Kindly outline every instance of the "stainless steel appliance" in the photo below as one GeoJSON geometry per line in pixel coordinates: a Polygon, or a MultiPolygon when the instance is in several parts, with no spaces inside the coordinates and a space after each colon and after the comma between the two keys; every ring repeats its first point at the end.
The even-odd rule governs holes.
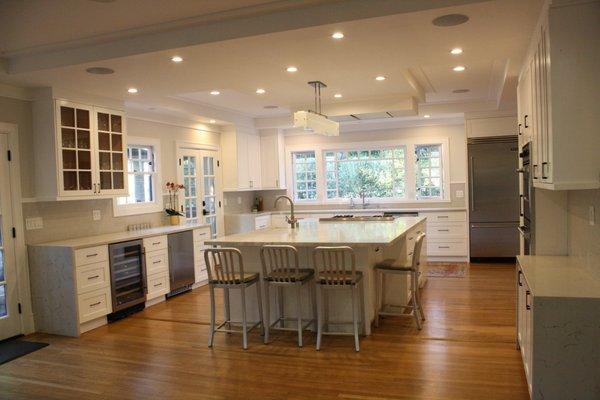
{"type": "Polygon", "coordinates": [[[521,153],[519,155],[522,160],[522,167],[519,171],[521,179],[522,194],[520,196],[521,204],[520,215],[523,219],[523,223],[519,228],[520,233],[523,238],[523,254],[526,255],[533,254],[533,242],[534,200],[534,193],[532,168],[531,159],[531,141],[523,146],[521,153]]]}
{"type": "Polygon", "coordinates": [[[469,197],[470,255],[472,259],[483,258],[496,258],[515,257],[519,252],[519,183],[517,174],[518,160],[518,141],[517,136],[501,136],[503,137],[468,138],[469,197]]]}
{"type": "Polygon", "coordinates": [[[132,241],[110,244],[109,249],[113,314],[109,319],[115,319],[126,310],[134,307],[143,308],[146,300],[147,287],[146,286],[146,272],[144,248],[142,240],[134,240],[132,241]]]}
{"type": "Polygon", "coordinates": [[[376,221],[394,221],[396,217],[379,215],[365,216],[343,215],[335,215],[332,217],[327,217],[319,218],[319,221],[324,222],[356,222],[363,221],[361,222],[376,221]]]}
{"type": "Polygon", "coordinates": [[[168,248],[169,260],[170,282],[170,291],[167,298],[184,292],[190,290],[195,280],[194,257],[194,251],[193,234],[191,230],[168,235],[168,248]]]}

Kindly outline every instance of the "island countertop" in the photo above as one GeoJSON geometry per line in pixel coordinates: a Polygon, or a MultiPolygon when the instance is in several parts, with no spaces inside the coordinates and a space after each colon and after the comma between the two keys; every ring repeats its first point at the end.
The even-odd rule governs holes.
{"type": "Polygon", "coordinates": [[[356,246],[391,245],[405,236],[408,231],[418,224],[426,220],[426,217],[404,217],[389,221],[321,222],[315,219],[301,220],[298,228],[293,229],[289,227],[281,228],[271,228],[244,233],[229,235],[205,241],[206,244],[233,246],[261,246],[265,244],[282,244],[298,246],[343,245],[356,246]]]}

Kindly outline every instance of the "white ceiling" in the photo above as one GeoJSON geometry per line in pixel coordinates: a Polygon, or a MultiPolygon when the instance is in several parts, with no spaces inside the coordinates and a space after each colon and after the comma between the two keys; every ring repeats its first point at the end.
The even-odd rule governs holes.
{"type": "MultiPolygon", "coordinates": [[[[419,93],[406,77],[412,76],[425,91],[427,103],[486,102],[498,100],[506,79],[513,85],[541,6],[541,0],[496,0],[465,5],[305,28],[107,60],[98,62],[16,74],[0,74],[0,81],[21,86],[57,86],[136,103],[151,108],[163,106],[175,100],[224,109],[254,117],[275,116],[312,105],[312,88],[306,84],[311,80],[323,80],[329,87],[322,92],[325,110],[343,103],[355,108],[354,114],[367,109],[366,105],[385,99],[405,100],[411,97],[419,97],[419,93]],[[466,24],[447,28],[432,26],[431,19],[447,13],[464,13],[471,18],[466,24]],[[100,76],[87,74],[84,69],[91,66],[106,66],[114,69],[116,74],[100,76]],[[347,36],[341,41],[333,40],[329,35],[338,29],[347,36]],[[461,56],[449,55],[449,50],[457,45],[465,50],[461,56]],[[452,67],[459,64],[468,66],[464,73],[453,73],[452,67]],[[284,71],[287,65],[296,65],[300,71],[292,75],[284,71]],[[182,56],[185,61],[177,65],[169,61],[175,54],[182,56]],[[129,95],[126,91],[132,85],[141,91],[136,95],[129,95]],[[388,78],[381,83],[374,80],[376,75],[384,75],[388,78]],[[453,89],[470,89],[468,93],[454,94],[453,89]],[[259,87],[267,90],[266,94],[258,95],[254,92],[259,87]],[[333,99],[333,93],[343,93],[343,99],[333,99]],[[209,92],[216,89],[222,93],[212,97],[209,92]],[[267,105],[278,105],[278,109],[266,110],[267,105]]],[[[264,3],[259,1],[182,1],[175,10],[157,6],[146,6],[139,15],[118,18],[114,21],[104,15],[84,23],[85,18],[75,21],[72,28],[46,37],[38,31],[18,38],[15,32],[26,30],[27,24],[20,29],[3,26],[4,18],[0,18],[0,49],[12,50],[108,30],[155,23],[193,13],[222,11],[244,4],[264,3]],[[102,19],[110,20],[111,24],[101,23],[102,19]]],[[[56,10],[47,9],[49,2],[25,0],[28,22],[33,23],[45,13],[49,15],[61,14],[56,10]]],[[[81,7],[84,14],[107,5],[91,1],[84,2],[72,0],[73,7],[81,7]]],[[[109,4],[136,8],[143,0],[120,0],[109,4]]],[[[1,4],[3,13],[12,6],[10,1],[1,4]]]]}

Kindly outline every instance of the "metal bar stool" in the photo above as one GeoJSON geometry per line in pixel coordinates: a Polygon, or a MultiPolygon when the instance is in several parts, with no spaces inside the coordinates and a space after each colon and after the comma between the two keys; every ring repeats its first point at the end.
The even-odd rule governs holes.
{"type": "Polygon", "coordinates": [[[421,233],[415,240],[414,249],[412,255],[412,262],[408,265],[393,259],[388,259],[376,264],[375,268],[376,274],[376,303],[377,309],[375,319],[375,326],[379,327],[379,315],[398,316],[413,315],[418,329],[422,329],[421,322],[425,320],[425,317],[422,306],[418,279],[421,272],[419,270],[421,249],[425,234],[421,233]],[[385,278],[385,274],[406,274],[410,275],[412,292],[412,305],[386,305],[384,300],[385,278]],[[401,308],[402,311],[386,311],[386,308],[401,308]],[[404,314],[402,310],[411,310],[411,314],[404,314]]]}
{"type": "MultiPolygon", "coordinates": [[[[356,258],[353,248],[346,246],[332,247],[318,246],[313,251],[313,264],[317,273],[316,283],[317,291],[317,337],[316,350],[320,350],[321,344],[321,339],[323,334],[335,335],[348,335],[348,333],[342,332],[323,331],[323,298],[327,299],[327,290],[342,289],[347,289],[351,290],[352,302],[352,310],[353,318],[352,322],[338,322],[330,323],[326,315],[327,325],[352,324],[356,351],[360,351],[359,334],[359,324],[361,320],[359,313],[364,316],[364,298],[362,280],[363,276],[362,272],[356,270],[356,258]]],[[[324,314],[327,315],[327,309],[324,314]]]]}
{"type": "Polygon", "coordinates": [[[297,331],[299,348],[303,346],[303,330],[313,323],[316,325],[316,306],[314,278],[314,270],[306,268],[299,268],[299,259],[297,250],[294,246],[282,245],[266,245],[261,248],[260,256],[262,264],[263,278],[265,282],[265,296],[266,300],[265,307],[265,334],[264,339],[265,345],[269,340],[269,332],[270,328],[289,331],[297,331]],[[296,316],[292,318],[286,318],[284,313],[283,292],[284,287],[295,287],[296,299],[296,316]],[[309,319],[303,326],[302,311],[302,302],[301,289],[306,284],[310,284],[310,300],[313,310],[313,319],[309,319]],[[277,301],[279,309],[279,316],[275,322],[270,323],[270,296],[269,291],[271,285],[277,288],[277,301]],[[285,328],[285,321],[296,321],[296,328],[285,328]]]}
{"type": "Polygon", "coordinates": [[[238,249],[232,248],[212,248],[205,250],[204,255],[209,281],[209,287],[211,303],[211,317],[209,341],[208,345],[212,348],[215,332],[238,333],[242,332],[243,338],[243,348],[247,350],[247,337],[249,332],[260,324],[263,332],[264,330],[261,295],[260,278],[259,273],[245,273],[242,254],[238,249]],[[232,322],[230,318],[229,289],[240,289],[242,320],[242,330],[231,328],[232,322]],[[256,284],[258,308],[260,321],[253,323],[249,328],[246,316],[246,288],[256,284]],[[225,303],[225,321],[215,327],[215,288],[221,288],[224,290],[225,303]]]}

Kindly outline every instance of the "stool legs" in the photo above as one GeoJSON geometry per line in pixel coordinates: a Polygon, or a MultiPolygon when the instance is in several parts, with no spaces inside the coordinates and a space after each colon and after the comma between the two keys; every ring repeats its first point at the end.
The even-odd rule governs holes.
{"type": "Polygon", "coordinates": [[[270,321],[271,321],[270,316],[270,295],[269,288],[270,286],[268,281],[265,281],[265,315],[264,319],[265,323],[263,323],[264,329],[264,342],[266,345],[269,341],[269,337],[270,321]]]}
{"type": "Polygon", "coordinates": [[[360,350],[359,338],[359,334],[358,319],[359,321],[358,310],[359,308],[357,303],[358,299],[357,300],[358,295],[357,290],[358,292],[358,285],[356,284],[352,286],[352,297],[353,325],[354,331],[355,349],[358,353],[360,350]]]}
{"type": "Polygon", "coordinates": [[[316,292],[317,314],[317,332],[316,351],[320,350],[321,345],[323,321],[323,303],[322,299],[323,295],[322,291],[321,286],[317,284],[316,287],[316,292]]]}
{"type": "Polygon", "coordinates": [[[257,297],[258,308],[259,314],[259,319],[261,326],[261,335],[265,335],[265,327],[263,311],[262,304],[262,292],[261,283],[259,279],[256,283],[257,297]]]}
{"type": "Polygon", "coordinates": [[[421,290],[419,286],[418,278],[420,274],[420,272],[417,272],[417,276],[416,281],[417,279],[416,292],[416,297],[418,300],[418,306],[420,313],[422,321],[425,321],[426,319],[423,311],[422,304],[421,294],[421,290]]]}
{"type": "Polygon", "coordinates": [[[376,269],[375,272],[375,284],[376,300],[375,305],[376,303],[375,322],[375,327],[379,327],[379,317],[380,310],[382,306],[382,298],[381,300],[382,294],[382,285],[383,275],[380,271],[376,269]]]}
{"type": "Polygon", "coordinates": [[[225,321],[227,321],[227,328],[231,330],[230,317],[230,300],[229,291],[228,287],[223,289],[224,299],[224,307],[225,321]]]}
{"type": "Polygon", "coordinates": [[[298,342],[298,346],[301,347],[303,346],[302,329],[302,311],[301,290],[301,286],[300,284],[296,284],[296,293],[297,299],[296,303],[297,321],[298,342]]]}
{"type": "Polygon", "coordinates": [[[246,350],[248,346],[247,345],[247,327],[246,308],[246,304],[245,289],[247,289],[243,286],[240,288],[241,292],[241,301],[242,311],[241,309],[242,317],[242,323],[243,345],[243,349],[246,350]]]}
{"type": "Polygon", "coordinates": [[[420,309],[418,295],[418,282],[417,273],[413,271],[410,273],[412,284],[413,309],[413,314],[418,330],[422,329],[421,323],[421,319],[419,313],[420,313],[420,309]]]}
{"type": "Polygon", "coordinates": [[[210,347],[214,346],[213,345],[215,330],[215,321],[216,315],[215,304],[215,297],[214,288],[210,283],[209,285],[210,296],[211,308],[211,314],[210,329],[208,345],[210,347]]]}

